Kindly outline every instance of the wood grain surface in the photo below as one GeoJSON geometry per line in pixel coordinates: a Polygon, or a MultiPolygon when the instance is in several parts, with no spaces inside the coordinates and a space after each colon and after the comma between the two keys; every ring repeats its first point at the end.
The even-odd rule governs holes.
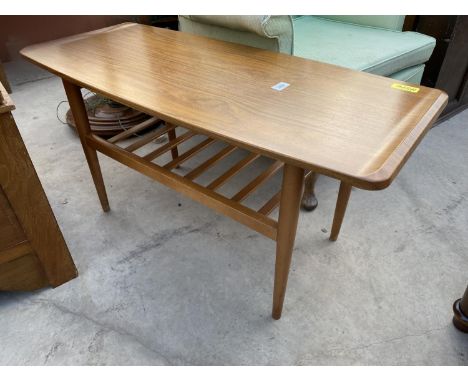
{"type": "Polygon", "coordinates": [[[2,85],[0,82],[0,113],[4,113],[15,109],[15,106],[6,90],[2,85]]]}
{"type": "MultiPolygon", "coordinates": [[[[9,107],[0,112],[0,187],[1,191],[0,202],[0,256],[0,290],[30,290],[49,284],[55,287],[77,276],[77,272],[75,266],[56,220],[17,127],[10,110],[15,107],[8,97],[9,107]]],[[[0,93],[4,91],[0,83],[0,93]]]]}
{"type": "Polygon", "coordinates": [[[69,81],[174,124],[185,126],[196,131],[263,155],[340,179],[354,186],[367,189],[380,189],[388,186],[447,103],[447,95],[439,90],[421,86],[416,94],[391,87],[399,81],[301,58],[174,31],[130,23],[126,23],[115,27],[28,47],[22,50],[22,55],[33,62],[69,81]],[[291,85],[280,92],[271,88],[280,81],[291,85]]]}

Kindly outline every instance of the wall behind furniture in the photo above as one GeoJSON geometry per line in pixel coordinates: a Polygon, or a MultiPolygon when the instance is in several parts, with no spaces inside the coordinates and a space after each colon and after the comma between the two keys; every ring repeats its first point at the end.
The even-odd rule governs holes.
{"type": "Polygon", "coordinates": [[[28,45],[59,38],[75,34],[102,28],[127,21],[146,22],[139,16],[0,16],[0,61],[6,62],[19,59],[19,50],[28,45]]]}

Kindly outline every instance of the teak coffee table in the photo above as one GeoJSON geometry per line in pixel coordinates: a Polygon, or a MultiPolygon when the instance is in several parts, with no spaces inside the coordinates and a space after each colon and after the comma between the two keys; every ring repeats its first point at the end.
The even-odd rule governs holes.
{"type": "Polygon", "coordinates": [[[169,30],[129,23],[25,48],[21,54],[38,65],[61,77],[78,128],[81,141],[102,207],[107,212],[109,207],[97,155],[98,151],[244,224],[277,242],[272,317],[278,320],[281,315],[295,237],[304,177],[310,171],[327,175],[341,180],[334,225],[335,233],[339,230],[352,186],[369,190],[383,189],[389,185],[447,103],[447,95],[440,90],[413,86],[391,79],[287,55],[169,30]],[[147,127],[139,125],[107,140],[94,135],[90,130],[81,91],[82,87],[166,121],[166,126],[142,136],[131,144],[123,145],[122,140],[147,127]],[[270,158],[272,164],[232,196],[225,196],[218,192],[219,188],[261,156],[270,158]],[[255,210],[241,203],[280,169],[283,173],[281,189],[259,209],[255,210]],[[195,180],[224,158],[241,149],[249,151],[245,157],[205,186],[195,180]],[[173,172],[177,166],[192,159],[218,140],[225,144],[221,150],[183,175],[173,172]],[[166,132],[169,138],[167,143],[149,152],[144,147],[166,132]],[[161,155],[171,150],[172,160],[158,164],[161,155]],[[194,141],[192,148],[181,152],[179,144],[194,141]],[[268,216],[279,205],[278,221],[268,216]],[[175,126],[183,126],[187,131],[177,137],[175,126]],[[271,88],[282,82],[290,85],[280,90],[271,88]]]}

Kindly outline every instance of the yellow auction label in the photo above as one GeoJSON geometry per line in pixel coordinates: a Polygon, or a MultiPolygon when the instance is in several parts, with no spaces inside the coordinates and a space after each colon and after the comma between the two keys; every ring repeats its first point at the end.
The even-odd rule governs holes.
{"type": "Polygon", "coordinates": [[[391,86],[392,88],[408,92],[415,93],[419,92],[420,88],[402,84],[398,83],[393,83],[391,86]]]}

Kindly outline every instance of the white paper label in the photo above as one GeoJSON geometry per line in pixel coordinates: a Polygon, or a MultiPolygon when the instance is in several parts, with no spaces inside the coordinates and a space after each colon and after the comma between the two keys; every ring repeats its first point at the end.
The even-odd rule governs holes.
{"type": "Polygon", "coordinates": [[[272,89],[279,91],[281,91],[288,87],[289,85],[290,87],[290,84],[285,82],[280,82],[275,85],[271,87],[273,88],[272,89]]]}

